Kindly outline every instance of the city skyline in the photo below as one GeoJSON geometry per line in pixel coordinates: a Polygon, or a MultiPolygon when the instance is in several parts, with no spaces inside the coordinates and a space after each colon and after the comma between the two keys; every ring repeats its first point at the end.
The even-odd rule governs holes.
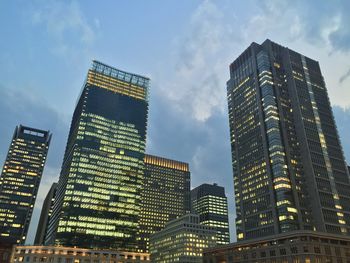
{"type": "MultiPolygon", "coordinates": [[[[178,8],[183,8],[179,19],[184,19],[178,27],[170,26],[181,44],[171,44],[172,39],[168,34],[164,33],[163,48],[151,48],[153,42],[145,42],[151,49],[147,52],[138,49],[133,44],[126,54],[122,51],[128,43],[135,41],[135,36],[130,40],[120,37],[121,46],[119,51],[112,45],[103,47],[101,51],[96,48],[102,39],[106,39],[106,30],[110,22],[107,18],[114,21],[108,11],[105,19],[101,14],[102,10],[96,10],[96,17],[91,12],[91,7],[75,2],[59,3],[51,2],[41,8],[34,5],[29,7],[28,12],[17,13],[19,20],[11,26],[20,29],[26,28],[22,24],[28,17],[32,19],[28,26],[35,36],[44,35],[45,43],[36,46],[35,41],[27,35],[23,35],[24,44],[32,48],[20,51],[21,59],[13,54],[16,49],[15,38],[10,37],[6,43],[2,43],[2,50],[8,50],[8,54],[3,53],[1,67],[6,74],[0,88],[3,101],[1,110],[6,113],[1,116],[3,137],[0,150],[3,163],[13,127],[19,123],[44,129],[50,129],[54,135],[46,169],[43,176],[43,182],[38,199],[43,200],[52,181],[57,179],[63,156],[63,145],[67,138],[69,121],[85,72],[92,59],[101,59],[109,64],[135,72],[141,72],[150,77],[156,76],[154,88],[152,83],[150,107],[150,140],[147,152],[190,163],[190,167],[193,172],[193,187],[205,182],[210,183],[229,184],[227,191],[231,215],[233,199],[231,162],[229,152],[228,121],[226,117],[225,90],[225,82],[228,78],[227,69],[230,62],[251,42],[260,42],[266,38],[270,38],[281,44],[320,61],[326,81],[330,90],[331,102],[335,107],[336,122],[339,129],[346,157],[349,161],[349,139],[345,137],[350,113],[345,109],[349,103],[346,90],[337,87],[345,87],[349,83],[346,77],[348,66],[344,61],[348,54],[346,45],[341,46],[341,41],[335,41],[341,32],[344,40],[349,33],[340,30],[348,17],[341,16],[337,21],[338,8],[346,10],[344,1],[342,6],[330,8],[331,23],[334,27],[324,27],[325,40],[321,35],[322,43],[313,47],[315,40],[300,35],[300,28],[295,28],[296,40],[291,39],[289,35],[266,34],[266,24],[261,34],[254,35],[249,27],[241,44],[228,45],[230,32],[227,12],[223,9],[234,10],[230,3],[224,2],[222,7],[209,1],[197,2],[189,4],[180,3],[178,8]],[[193,37],[195,53],[188,59],[192,50],[184,48],[177,49],[177,58],[164,56],[169,49],[190,41],[191,32],[198,32],[193,37]],[[33,56],[47,44],[49,48],[43,50],[48,58],[44,60],[39,60],[22,69],[23,77],[14,80],[19,66],[34,61],[33,56]],[[57,28],[44,14],[46,9],[51,15],[75,18],[57,28]],[[205,64],[214,60],[214,67],[200,77],[198,86],[189,85],[190,81],[196,82],[200,72],[206,69],[205,64]],[[169,58],[171,68],[160,70],[161,66],[150,67],[146,62],[151,62],[153,57],[162,65],[167,64],[169,58]],[[209,101],[200,96],[201,84],[208,78],[214,82],[207,81],[209,86],[202,86],[204,94],[215,93],[209,101]],[[172,68],[177,66],[176,75],[170,80],[183,89],[176,89],[165,81],[172,73],[172,68]],[[170,121],[161,124],[157,123],[158,116],[166,116],[170,121]],[[212,40],[203,49],[200,43],[208,38],[212,40]],[[77,39],[71,42],[71,32],[77,33],[77,39]],[[212,22],[212,27],[202,22],[207,18],[212,22]],[[46,112],[41,121],[38,117],[38,112],[46,112]],[[72,53],[81,47],[82,51],[71,57],[72,53]],[[54,34],[47,32],[52,28],[57,29],[54,34]],[[217,50],[228,49],[224,55],[217,50]],[[15,103],[19,106],[14,110],[11,106],[15,103]],[[56,38],[60,47],[53,44],[56,38]],[[179,99],[176,98],[177,93],[171,90],[178,90],[179,99]],[[53,12],[52,5],[56,8],[57,12],[53,12]],[[180,82],[180,77],[187,77],[180,82]],[[160,135],[159,130],[167,136],[160,135]],[[8,44],[15,46],[9,49],[8,44]],[[343,99],[339,96],[340,89],[343,99]],[[213,60],[218,53],[218,59],[213,60]],[[337,59],[343,55],[344,59],[337,59]],[[185,147],[178,147],[179,143],[185,147]],[[135,54],[129,53],[138,50],[135,54]],[[212,156],[217,157],[211,161],[212,156]]],[[[273,7],[279,10],[283,7],[275,3],[270,6],[261,6],[262,10],[278,18],[273,7]]],[[[167,6],[152,1],[148,8],[153,8],[157,5],[169,14],[174,5],[167,6]]],[[[151,36],[159,36],[166,30],[156,26],[156,33],[151,32],[151,36]]],[[[249,8],[240,4],[234,13],[238,16],[239,10],[245,10],[249,8]]],[[[157,15],[153,23],[163,20],[164,15],[157,15]]],[[[142,3],[135,12],[141,12],[145,7],[142,3]]],[[[267,19],[262,11],[257,19],[267,19]]],[[[3,26],[5,36],[10,26],[3,26]]],[[[5,10],[7,4],[1,3],[1,10],[5,10]]],[[[15,13],[9,3],[9,14],[15,13]]],[[[36,210],[42,206],[37,201],[36,210]]],[[[253,17],[246,17],[254,24],[253,17]]],[[[137,23],[129,25],[134,29],[137,23]]],[[[254,8],[261,7],[250,3],[254,8]]],[[[323,23],[329,21],[323,17],[323,23]]],[[[31,224],[36,227],[37,221],[31,224]]],[[[118,26],[119,31],[125,32],[118,26]]],[[[323,24],[316,28],[322,28],[323,24]]]]}

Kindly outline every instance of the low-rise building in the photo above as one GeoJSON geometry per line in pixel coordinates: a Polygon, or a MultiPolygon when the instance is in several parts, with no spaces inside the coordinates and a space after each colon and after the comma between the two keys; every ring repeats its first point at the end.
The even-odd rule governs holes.
{"type": "Polygon", "coordinates": [[[276,235],[268,238],[262,238],[234,243],[222,247],[206,249],[203,254],[203,263],[245,263],[249,262],[274,263],[319,263],[323,262],[346,263],[350,263],[350,237],[343,236],[326,233],[321,233],[309,231],[296,231],[288,233],[276,235]]]}
{"type": "Polygon", "coordinates": [[[148,253],[125,252],[110,250],[99,250],[78,248],[49,246],[16,246],[13,250],[11,258],[11,263],[23,262],[28,263],[48,262],[53,263],[143,263],[150,262],[150,258],[148,253]]]}
{"type": "Polygon", "coordinates": [[[199,216],[194,214],[186,214],[166,224],[165,228],[150,237],[150,244],[151,262],[162,263],[180,262],[185,263],[191,263],[202,262],[202,253],[205,248],[214,247],[217,243],[217,233],[213,227],[203,225],[199,223],[199,216]]]}

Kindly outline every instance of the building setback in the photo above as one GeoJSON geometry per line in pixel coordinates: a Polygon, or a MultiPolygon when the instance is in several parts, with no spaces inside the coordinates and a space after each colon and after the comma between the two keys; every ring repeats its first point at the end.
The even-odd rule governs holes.
{"type": "Polygon", "coordinates": [[[49,132],[20,125],[16,127],[9,149],[2,172],[0,180],[0,246],[12,244],[23,244],[25,241],[35,202],[44,167],[51,138],[51,133],[49,132]]]}
{"type": "Polygon", "coordinates": [[[311,230],[346,235],[350,235],[350,181],[323,77],[318,62],[287,48],[267,40],[262,44],[252,43],[230,66],[230,79],[227,83],[227,91],[234,177],[234,184],[237,216],[236,223],[238,240],[262,237],[297,230],[311,230]]]}
{"type": "Polygon", "coordinates": [[[190,211],[190,173],[188,163],[181,162],[151,155],[145,155],[145,169],[143,189],[141,193],[141,198],[140,227],[139,235],[140,237],[140,249],[147,252],[149,247],[149,239],[150,235],[162,230],[167,222],[185,214],[190,211]]]}
{"type": "Polygon", "coordinates": [[[148,114],[148,93],[149,79],[135,74],[128,73],[106,65],[97,61],[93,61],[74,112],[72,120],[57,190],[56,199],[46,238],[46,244],[52,244],[64,246],[74,246],[86,248],[107,249],[135,250],[137,246],[138,217],[140,212],[140,192],[143,182],[147,118],[148,114]]]}
{"type": "Polygon", "coordinates": [[[151,262],[158,263],[170,263],[174,262],[183,263],[202,263],[202,253],[205,248],[215,247],[217,243],[216,232],[214,228],[200,224],[199,221],[199,216],[194,214],[186,214],[179,218],[167,223],[164,229],[156,233],[150,237],[150,244],[151,262]]]}
{"type": "Polygon", "coordinates": [[[47,194],[42,206],[41,212],[38,224],[37,229],[36,235],[34,240],[34,244],[39,245],[43,245],[45,240],[47,230],[48,226],[49,220],[51,216],[55,199],[57,188],[57,183],[53,183],[48,193],[47,194]]]}
{"type": "Polygon", "coordinates": [[[227,196],[226,198],[224,187],[219,186],[216,184],[211,185],[209,184],[203,184],[191,190],[191,209],[192,213],[199,214],[199,219],[201,224],[213,227],[217,232],[217,245],[227,244],[230,242],[229,229],[228,215],[227,196]]]}

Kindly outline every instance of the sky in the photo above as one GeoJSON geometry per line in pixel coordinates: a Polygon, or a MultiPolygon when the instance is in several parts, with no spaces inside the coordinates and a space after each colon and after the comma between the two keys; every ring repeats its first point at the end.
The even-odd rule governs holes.
{"type": "Polygon", "coordinates": [[[119,69],[151,77],[149,121],[148,125],[147,152],[153,154],[188,162],[191,170],[192,189],[202,183],[217,183],[225,188],[229,203],[231,240],[235,240],[233,187],[226,94],[226,82],[229,78],[229,64],[253,42],[261,43],[267,38],[318,61],[324,76],[346,159],[350,162],[350,16],[350,1],[256,0],[239,1],[233,0],[199,0],[95,1],[90,0],[80,1],[45,1],[5,0],[0,3],[0,164],[4,162],[15,126],[21,124],[51,131],[53,136],[27,239],[28,244],[33,242],[42,203],[51,184],[58,179],[70,123],[75,104],[92,60],[96,59],[119,69]]]}

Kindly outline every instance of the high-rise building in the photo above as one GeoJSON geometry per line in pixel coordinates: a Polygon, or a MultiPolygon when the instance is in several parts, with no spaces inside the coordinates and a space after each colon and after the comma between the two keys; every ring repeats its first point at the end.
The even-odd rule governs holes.
{"type": "Polygon", "coordinates": [[[227,84],[227,90],[232,152],[232,158],[237,217],[236,224],[238,240],[256,238],[296,230],[308,230],[350,235],[350,181],[324,80],[318,62],[287,48],[267,40],[262,44],[252,43],[230,66],[230,78],[227,84]]]}
{"type": "Polygon", "coordinates": [[[56,198],[45,243],[66,246],[76,246],[85,248],[134,250],[137,245],[138,216],[140,211],[140,192],[143,182],[147,119],[148,113],[148,93],[149,79],[138,75],[125,72],[106,65],[97,61],[93,61],[74,112],[57,189],[56,198]]]}
{"type": "Polygon", "coordinates": [[[4,244],[23,244],[25,241],[35,202],[44,167],[51,138],[51,133],[49,132],[20,125],[16,127],[3,169],[0,180],[0,247],[4,244]]]}
{"type": "Polygon", "coordinates": [[[201,224],[213,227],[217,232],[217,245],[227,244],[230,242],[229,229],[228,215],[227,196],[226,198],[224,187],[219,186],[216,184],[203,184],[191,190],[191,212],[199,215],[199,221],[201,224]]]}
{"type": "Polygon", "coordinates": [[[171,262],[186,263],[202,263],[202,254],[204,249],[214,247],[217,245],[216,240],[217,240],[216,231],[212,227],[203,225],[199,223],[199,216],[194,214],[189,213],[167,223],[164,229],[150,236],[150,244],[151,262],[157,263],[162,262],[173,263],[171,262]]]}
{"type": "Polygon", "coordinates": [[[53,210],[53,207],[57,190],[57,183],[53,183],[43,203],[39,220],[38,224],[37,229],[36,235],[34,240],[34,244],[39,245],[43,245],[45,240],[47,230],[49,221],[53,210]]]}
{"type": "Polygon", "coordinates": [[[181,162],[164,158],[151,155],[145,155],[145,162],[144,187],[141,193],[141,199],[140,228],[139,232],[140,242],[140,249],[144,251],[148,251],[149,245],[149,239],[150,235],[163,229],[167,222],[185,214],[190,211],[190,173],[188,163],[181,162]]]}

